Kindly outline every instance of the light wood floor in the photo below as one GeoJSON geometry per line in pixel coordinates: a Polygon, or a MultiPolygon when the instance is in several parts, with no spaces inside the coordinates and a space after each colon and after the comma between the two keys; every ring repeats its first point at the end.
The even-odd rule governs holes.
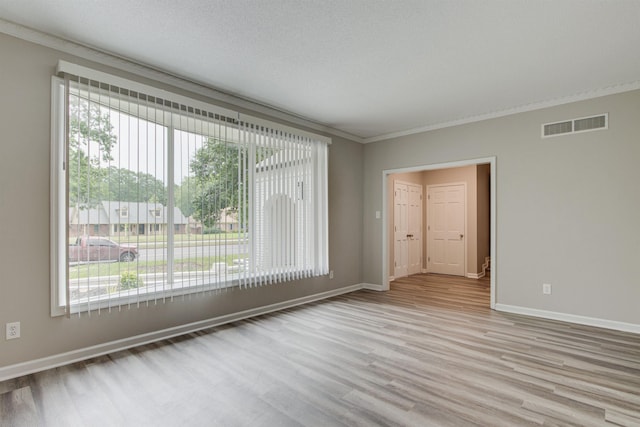
{"type": "Polygon", "coordinates": [[[5,426],[351,426],[399,425],[413,426],[640,425],[640,339],[637,335],[495,312],[489,310],[489,282],[422,274],[394,282],[390,292],[362,291],[154,344],[0,383],[0,425],[5,426]]]}

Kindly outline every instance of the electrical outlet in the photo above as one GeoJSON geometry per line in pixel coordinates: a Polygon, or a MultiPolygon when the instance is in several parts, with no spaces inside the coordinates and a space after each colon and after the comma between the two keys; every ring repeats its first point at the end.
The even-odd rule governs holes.
{"type": "Polygon", "coordinates": [[[548,295],[549,295],[552,293],[552,289],[551,284],[546,284],[546,283],[542,285],[542,290],[543,294],[548,295]]]}
{"type": "Polygon", "coordinates": [[[330,270],[329,275],[329,279],[333,279],[334,277],[334,271],[332,270],[330,270]]]}
{"type": "Polygon", "coordinates": [[[20,338],[20,322],[14,322],[10,323],[6,323],[6,340],[20,338]]]}

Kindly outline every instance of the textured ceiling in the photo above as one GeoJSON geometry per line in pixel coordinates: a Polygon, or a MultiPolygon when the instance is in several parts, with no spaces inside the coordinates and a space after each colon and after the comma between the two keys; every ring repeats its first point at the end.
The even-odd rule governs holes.
{"type": "Polygon", "coordinates": [[[636,88],[640,77],[640,1],[540,0],[453,0],[391,1],[363,0],[239,0],[217,1],[116,0],[102,1],[70,0],[0,0],[0,17],[8,21],[125,58],[243,97],[339,130],[366,141],[423,128],[434,127],[555,102],[618,88],[636,88]]]}

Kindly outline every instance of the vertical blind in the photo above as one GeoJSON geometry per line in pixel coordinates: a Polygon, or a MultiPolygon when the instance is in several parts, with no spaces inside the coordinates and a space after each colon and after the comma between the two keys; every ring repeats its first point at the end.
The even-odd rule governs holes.
{"type": "Polygon", "coordinates": [[[58,73],[64,78],[55,82],[64,102],[54,102],[54,108],[64,109],[55,116],[63,123],[62,155],[58,191],[64,195],[56,216],[66,225],[57,246],[66,252],[58,263],[67,313],[155,304],[174,298],[190,298],[235,286],[252,287],[322,275],[328,273],[327,139],[222,109],[82,67],[61,62],[58,73]]]}
{"type": "Polygon", "coordinates": [[[327,274],[328,269],[327,153],[327,145],[313,139],[288,132],[268,128],[249,122],[241,122],[239,126],[241,151],[246,158],[240,162],[251,166],[241,169],[241,174],[247,174],[239,181],[250,183],[243,195],[241,217],[246,221],[243,227],[245,237],[246,253],[250,254],[246,267],[242,270],[241,283],[247,286],[280,282],[327,274]]]}

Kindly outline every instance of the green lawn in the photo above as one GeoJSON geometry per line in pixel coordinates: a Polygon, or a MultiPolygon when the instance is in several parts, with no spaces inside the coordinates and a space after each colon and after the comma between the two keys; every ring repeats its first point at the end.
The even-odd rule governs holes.
{"type": "MultiPolygon", "coordinates": [[[[69,268],[69,279],[78,279],[90,277],[109,276],[118,276],[125,272],[136,271],[140,274],[159,273],[166,272],[166,261],[135,261],[130,263],[120,262],[96,263],[85,264],[73,266],[69,268]]],[[[246,258],[246,255],[238,254],[233,255],[202,257],[195,258],[174,260],[174,272],[201,271],[210,269],[213,263],[225,262],[227,265],[231,265],[235,259],[246,258]]]]}
{"type": "MultiPolygon", "coordinates": [[[[178,243],[183,242],[200,242],[205,241],[222,242],[226,240],[236,240],[241,237],[240,233],[236,233],[226,232],[228,233],[208,234],[174,234],[174,242],[178,243]]],[[[109,236],[110,239],[119,243],[140,244],[166,243],[167,239],[167,235],[139,235],[135,236],[109,236]]]]}

